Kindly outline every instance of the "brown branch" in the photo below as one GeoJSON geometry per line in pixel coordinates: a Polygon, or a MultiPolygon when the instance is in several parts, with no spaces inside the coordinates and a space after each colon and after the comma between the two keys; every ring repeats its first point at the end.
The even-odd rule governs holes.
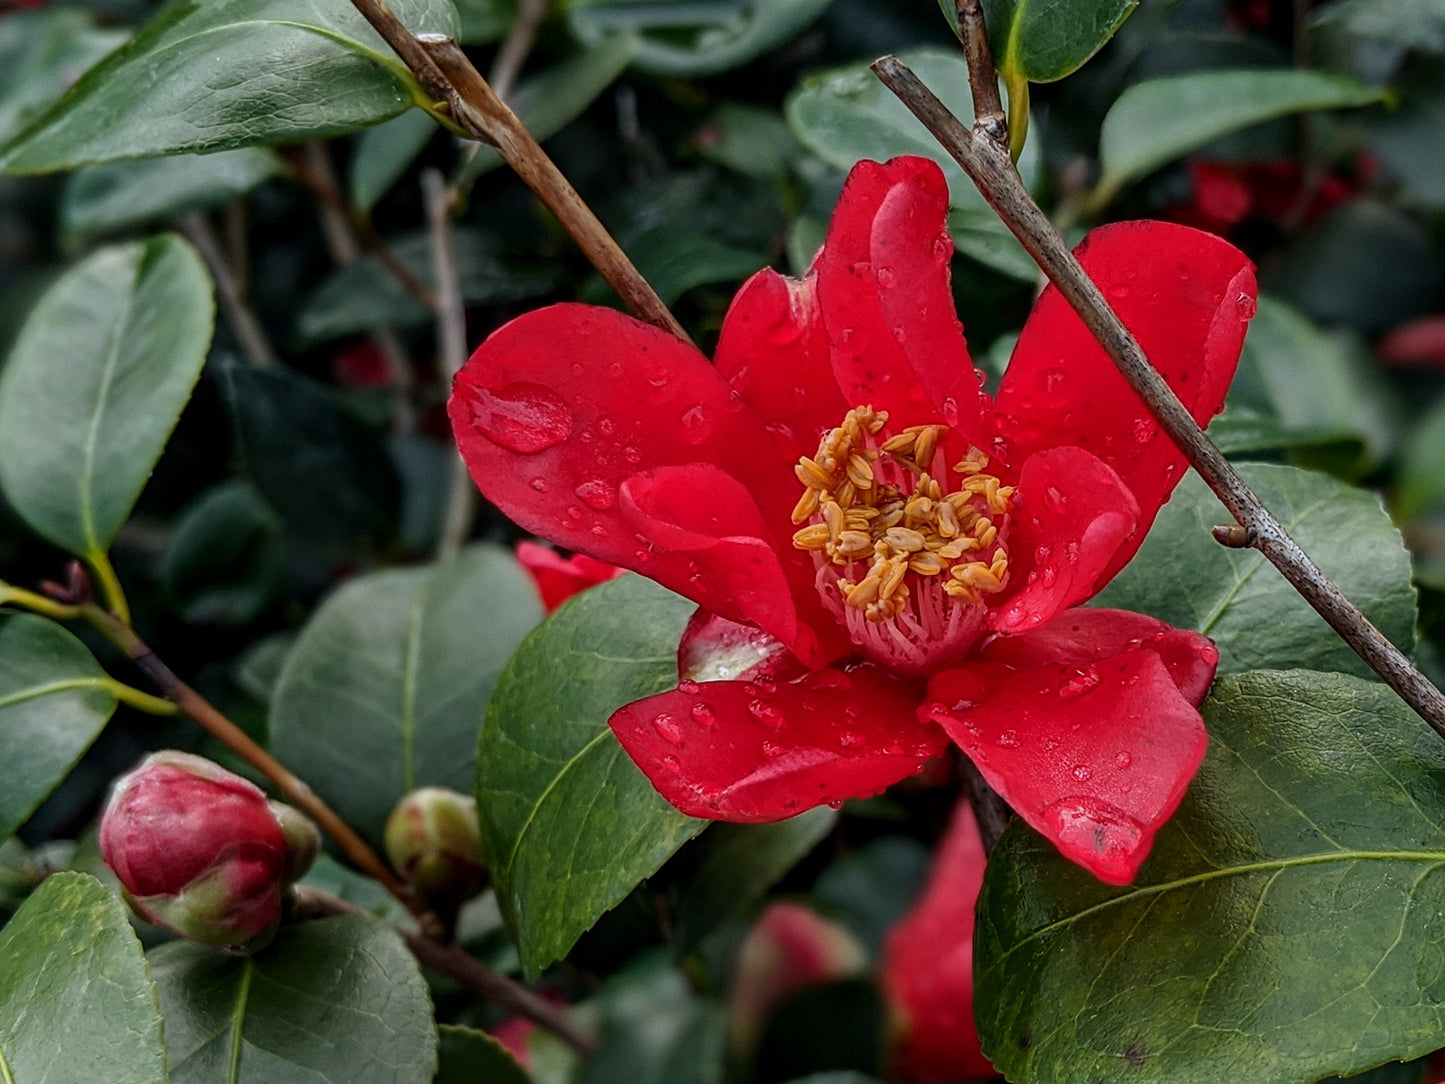
{"type": "Polygon", "coordinates": [[[991,855],[998,841],[1008,825],[1012,811],[1005,801],[991,787],[971,760],[960,753],[957,759],[965,796],[973,810],[980,833],[985,856],[991,855]]]}
{"type": "Polygon", "coordinates": [[[539,28],[546,19],[550,8],[550,0],[519,0],[516,17],[496,56],[487,79],[499,99],[508,99],[535,42],[539,28]]]}
{"type": "Polygon", "coordinates": [[[206,264],[216,285],[221,305],[243,350],[253,366],[262,369],[273,368],[276,363],[276,354],[256,314],[244,297],[243,288],[233,271],[220,242],[206,218],[198,212],[181,217],[177,224],[199,253],[206,264]]]}
{"type": "Polygon", "coordinates": [[[307,158],[304,152],[290,155],[292,176],[327,207],[343,219],[358,240],[405,289],[431,312],[436,312],[437,304],[434,294],[396,254],[372,226],[358,215],[342,191],[333,174],[317,169],[314,161],[307,158]]]}
{"type": "Polygon", "coordinates": [[[446,105],[454,123],[474,137],[496,147],[501,156],[543,202],[634,315],[688,342],[686,332],[526,128],[486,82],[452,39],[440,34],[412,35],[381,0],[352,0],[353,5],[406,63],[427,91],[446,105]]]}
{"type": "MultiPolygon", "coordinates": [[[[599,1046],[596,1038],[570,1021],[562,1011],[527,988],[482,963],[454,942],[442,942],[399,928],[398,932],[422,965],[457,982],[479,996],[528,1019],[555,1035],[584,1057],[594,1054],[599,1046]]],[[[325,916],[367,913],[353,905],[326,893],[304,886],[294,888],[295,907],[300,913],[320,917],[325,916]]]]}
{"type": "Polygon", "coordinates": [[[313,819],[359,869],[372,877],[422,921],[430,916],[376,852],[303,782],[166,666],[129,626],[91,601],[80,606],[80,615],[125,653],[165,696],[176,703],[181,711],[266,777],[288,802],[313,819]]]}
{"type": "Polygon", "coordinates": [[[984,21],[980,0],[956,0],[956,13],[965,48],[974,110],[974,131],[1006,147],[1008,135],[1007,122],[998,88],[998,80],[984,21]]]}
{"type": "MultiPolygon", "coordinates": [[[[912,111],[971,178],[986,199],[1080,317],[1169,436],[1243,529],[1253,533],[1252,543],[1324,619],[1426,722],[1445,738],[1445,697],[1385,638],[1304,553],[1213,444],[1147,358],[1022,183],[1005,147],[991,134],[977,139],[897,57],[887,56],[872,66],[879,78],[912,111]]],[[[975,83],[994,79],[993,71],[970,72],[975,83]]],[[[981,22],[971,32],[981,35],[981,22]]]]}

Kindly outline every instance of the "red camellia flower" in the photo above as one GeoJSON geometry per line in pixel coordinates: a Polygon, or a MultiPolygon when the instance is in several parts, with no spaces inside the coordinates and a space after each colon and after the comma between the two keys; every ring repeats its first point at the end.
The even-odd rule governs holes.
{"type": "MultiPolygon", "coordinates": [[[[725,319],[714,363],[670,335],[609,309],[564,303],[519,317],[490,336],[457,377],[449,408],[460,449],[484,495],[527,530],[604,561],[637,570],[701,606],[680,647],[678,688],[622,707],[610,720],[619,741],[665,798],[688,815],[744,822],[779,820],[818,804],[873,793],[915,772],[953,740],[1016,811],[1070,857],[1111,883],[1128,883],[1201,760],[1206,738],[1198,712],[1218,657],[1208,639],[1133,613],[1079,608],[1132,557],[1185,463],[1061,296],[1046,289],[1023,331],[995,403],[983,394],[952,304],[946,182],[932,161],[861,162],[849,176],[820,254],[802,282],[764,270],[744,285],[725,319]]],[[[1222,239],[1169,223],[1127,222],[1094,230],[1078,256],[1198,420],[1220,410],[1255,302],[1250,262],[1222,239]]]]}

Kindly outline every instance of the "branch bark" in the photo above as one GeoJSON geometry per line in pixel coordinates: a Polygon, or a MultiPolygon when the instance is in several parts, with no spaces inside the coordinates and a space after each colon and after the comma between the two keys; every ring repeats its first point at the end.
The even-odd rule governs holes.
{"type": "Polygon", "coordinates": [[[451,38],[434,34],[412,35],[381,0],[352,0],[353,4],[415,74],[425,90],[445,105],[454,123],[470,135],[497,148],[502,157],[544,203],[634,315],[688,342],[689,336],[541,147],[451,38]]]}
{"type": "MultiPolygon", "coordinates": [[[[1084,322],[1165,431],[1249,537],[1248,543],[1272,563],[1323,618],[1435,731],[1445,738],[1445,698],[1315,565],[1209,439],[1156,370],[1024,186],[1007,150],[1007,143],[992,126],[976,125],[973,132],[963,125],[897,57],[886,56],[872,66],[876,75],[920,120],[961,167],[1084,322]]],[[[985,49],[967,48],[975,94],[983,84],[996,85],[996,77],[985,49]]],[[[966,38],[986,38],[981,13],[960,23],[966,38]]]]}

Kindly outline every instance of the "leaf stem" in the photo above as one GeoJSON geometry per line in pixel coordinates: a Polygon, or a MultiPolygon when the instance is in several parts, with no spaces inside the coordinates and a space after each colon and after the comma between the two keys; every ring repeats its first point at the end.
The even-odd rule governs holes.
{"type": "Polygon", "coordinates": [[[81,611],[79,606],[64,603],[0,581],[0,606],[10,605],[17,606],[59,621],[71,620],[80,616],[81,611]]]}
{"type": "MultiPolygon", "coordinates": [[[[1445,698],[1315,565],[1226,460],[1155,369],[1024,186],[1005,146],[990,132],[978,127],[971,133],[897,57],[886,56],[872,66],[879,78],[920,120],[968,174],[982,194],[1084,322],[1159,423],[1241,527],[1253,533],[1252,543],[1323,618],[1436,732],[1445,738],[1445,698]]],[[[971,83],[995,81],[994,71],[971,70],[971,83]]],[[[964,33],[983,34],[982,19],[962,26],[964,33]]]]}
{"type": "Polygon", "coordinates": [[[178,714],[181,709],[175,701],[149,694],[114,679],[108,679],[106,683],[107,688],[120,701],[149,714],[161,716],[172,716],[178,714]]]}
{"type": "Polygon", "coordinates": [[[497,148],[502,157],[543,202],[633,314],[687,342],[690,337],[530,133],[482,77],[453,40],[443,35],[413,36],[381,0],[352,0],[353,5],[410,68],[426,91],[445,103],[453,119],[470,135],[497,148]]]}
{"type": "Polygon", "coordinates": [[[352,862],[376,881],[421,919],[427,913],[376,852],[304,783],[268,752],[169,669],[123,620],[90,601],[77,607],[80,615],[130,658],[177,708],[266,777],[287,800],[312,819],[333,839],[352,862]]]}
{"type": "Polygon", "coordinates": [[[129,607],[119,580],[109,559],[108,553],[103,550],[99,550],[87,556],[86,560],[99,583],[110,613],[120,625],[128,627],[131,620],[129,607]]]}
{"type": "MultiPolygon", "coordinates": [[[[527,988],[482,963],[453,941],[445,943],[399,928],[398,932],[422,965],[457,982],[478,995],[532,1021],[556,1036],[584,1057],[594,1054],[599,1046],[596,1037],[576,1025],[559,1009],[527,988]]],[[[334,896],[306,886],[298,886],[293,890],[296,908],[302,913],[320,916],[366,913],[359,908],[334,896]]]]}

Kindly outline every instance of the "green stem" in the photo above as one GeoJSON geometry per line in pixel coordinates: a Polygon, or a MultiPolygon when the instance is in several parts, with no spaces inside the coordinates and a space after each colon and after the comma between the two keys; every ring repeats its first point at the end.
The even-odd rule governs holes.
{"type": "Polygon", "coordinates": [[[110,611],[122,625],[129,626],[131,622],[130,611],[122,587],[105,551],[98,551],[86,557],[100,585],[110,611]]]}
{"type": "Polygon", "coordinates": [[[172,716],[180,713],[180,706],[175,702],[165,698],[154,696],[112,679],[105,683],[118,700],[147,713],[160,716],[172,716]]]}
{"type": "Polygon", "coordinates": [[[0,582],[0,606],[9,605],[19,606],[59,621],[69,620],[79,617],[81,613],[80,607],[61,603],[30,591],[0,582]]]}
{"type": "Polygon", "coordinates": [[[1016,163],[1021,156],[1027,139],[1029,124],[1030,93],[1028,80],[1015,74],[1011,70],[1004,75],[1008,98],[1008,113],[1007,120],[1010,158],[1016,163]]]}

